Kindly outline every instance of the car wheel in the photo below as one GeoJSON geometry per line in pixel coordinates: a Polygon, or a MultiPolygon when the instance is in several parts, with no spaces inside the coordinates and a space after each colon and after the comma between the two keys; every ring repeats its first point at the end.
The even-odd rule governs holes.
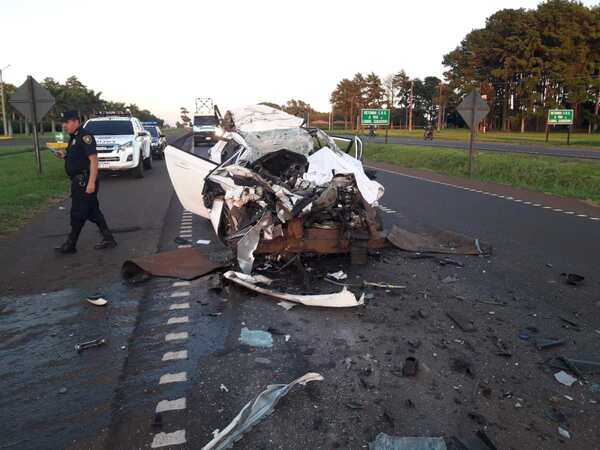
{"type": "Polygon", "coordinates": [[[143,178],[144,176],[144,165],[142,152],[140,152],[139,158],[137,166],[133,169],[132,168],[132,173],[135,178],[143,178]]]}
{"type": "Polygon", "coordinates": [[[148,157],[143,159],[143,161],[144,169],[149,170],[153,169],[152,168],[152,156],[151,153],[148,157]]]}

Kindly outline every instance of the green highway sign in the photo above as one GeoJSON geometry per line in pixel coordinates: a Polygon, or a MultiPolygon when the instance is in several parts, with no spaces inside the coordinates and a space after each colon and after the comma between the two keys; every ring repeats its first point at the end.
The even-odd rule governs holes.
{"type": "Polygon", "coordinates": [[[390,121],[390,113],[388,109],[361,109],[361,121],[362,125],[389,125],[390,121]]]}
{"type": "Polygon", "coordinates": [[[557,109],[555,110],[548,110],[548,116],[547,125],[573,125],[573,109],[557,109]]]}

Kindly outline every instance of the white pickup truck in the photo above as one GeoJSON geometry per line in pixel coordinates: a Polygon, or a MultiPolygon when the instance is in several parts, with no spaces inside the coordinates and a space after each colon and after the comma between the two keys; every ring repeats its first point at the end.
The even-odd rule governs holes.
{"type": "Polygon", "coordinates": [[[139,178],[144,177],[144,171],[152,168],[151,145],[151,138],[148,132],[137,118],[128,116],[107,116],[91,118],[84,124],[84,128],[94,136],[97,144],[98,160],[99,169],[103,171],[131,171],[134,177],[139,178]]]}

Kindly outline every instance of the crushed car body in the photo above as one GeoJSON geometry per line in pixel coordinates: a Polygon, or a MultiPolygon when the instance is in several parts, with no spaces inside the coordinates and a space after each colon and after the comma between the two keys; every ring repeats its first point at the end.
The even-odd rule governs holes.
{"type": "Polygon", "coordinates": [[[168,172],[179,199],[186,209],[210,220],[216,233],[221,240],[236,250],[240,269],[245,273],[251,273],[255,254],[265,253],[282,255],[307,252],[321,254],[350,252],[366,256],[367,249],[384,247],[387,242],[377,215],[376,207],[384,192],[383,186],[365,173],[361,160],[362,144],[359,139],[341,139],[347,146],[346,152],[341,150],[334,139],[321,130],[303,127],[303,119],[264,105],[254,105],[227,111],[222,120],[224,132],[219,142],[210,149],[210,159],[203,158],[170,146],[165,151],[168,172]]]}

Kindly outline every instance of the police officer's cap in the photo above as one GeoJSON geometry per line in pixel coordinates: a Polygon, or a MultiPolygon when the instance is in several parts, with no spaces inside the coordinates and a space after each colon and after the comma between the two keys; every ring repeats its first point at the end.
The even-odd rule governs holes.
{"type": "Polygon", "coordinates": [[[65,122],[71,120],[80,120],[78,112],[75,110],[70,110],[62,113],[61,116],[62,121],[65,122]]]}

